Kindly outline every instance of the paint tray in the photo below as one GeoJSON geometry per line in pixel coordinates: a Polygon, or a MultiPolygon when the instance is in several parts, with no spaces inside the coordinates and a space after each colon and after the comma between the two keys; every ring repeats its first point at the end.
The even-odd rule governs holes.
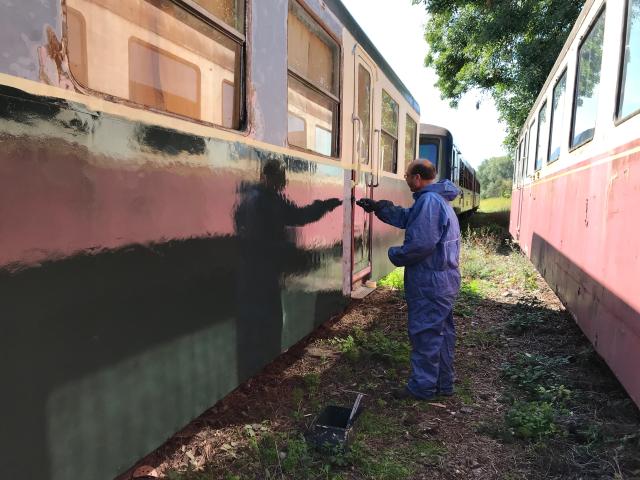
{"type": "Polygon", "coordinates": [[[316,419],[305,436],[308,443],[313,446],[321,450],[333,451],[343,449],[351,442],[353,435],[353,427],[354,423],[361,411],[360,404],[364,395],[359,393],[352,407],[342,407],[330,405],[325,408],[316,419]]]}

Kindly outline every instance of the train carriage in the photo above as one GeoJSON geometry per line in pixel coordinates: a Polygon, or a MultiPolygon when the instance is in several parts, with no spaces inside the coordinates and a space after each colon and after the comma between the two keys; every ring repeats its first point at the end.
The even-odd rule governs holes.
{"type": "Polygon", "coordinates": [[[640,198],[640,0],[612,1],[588,0],[548,78],[521,132],[515,161],[510,232],[572,314],[597,351],[608,364],[636,403],[640,405],[640,289],[640,248],[637,241],[639,230],[637,206],[640,198]]]}
{"type": "Polygon", "coordinates": [[[438,173],[438,180],[449,179],[460,188],[461,194],[451,204],[455,211],[459,215],[475,211],[478,209],[480,201],[480,184],[476,172],[463,157],[459,149],[455,144],[451,132],[445,128],[429,124],[421,124],[419,139],[419,158],[428,160],[435,165],[438,173]]]}
{"type": "Polygon", "coordinates": [[[380,278],[393,268],[385,256],[388,246],[402,242],[402,232],[384,225],[353,205],[362,196],[412,203],[403,176],[406,163],[417,156],[419,107],[404,85],[338,0],[26,0],[3,5],[0,20],[0,291],[4,389],[0,406],[6,414],[0,439],[0,476],[15,479],[112,478],[340,310],[366,280],[380,278]]]}

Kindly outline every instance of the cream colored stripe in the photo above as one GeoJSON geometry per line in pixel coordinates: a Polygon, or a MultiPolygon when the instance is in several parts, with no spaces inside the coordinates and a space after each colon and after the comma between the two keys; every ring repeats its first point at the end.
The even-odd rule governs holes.
{"type": "MultiPolygon", "coordinates": [[[[552,181],[565,176],[575,174],[606,163],[612,162],[620,158],[638,153],[640,153],[640,146],[639,146],[602,159],[588,164],[562,173],[554,174],[548,177],[541,178],[540,180],[536,180],[529,184],[523,187],[528,187],[538,185],[552,181]]],[[[518,190],[517,186],[514,190],[518,190]]]]}
{"type": "Polygon", "coordinates": [[[0,84],[21,90],[34,95],[52,97],[67,100],[85,105],[91,111],[102,112],[131,120],[168,128],[203,137],[209,137],[231,142],[239,142],[253,147],[318,163],[345,168],[350,168],[349,164],[300,151],[277,146],[256,140],[245,134],[232,132],[149,111],[144,109],[108,101],[98,97],[87,95],[77,92],[60,88],[29,80],[0,73],[0,84]]]}

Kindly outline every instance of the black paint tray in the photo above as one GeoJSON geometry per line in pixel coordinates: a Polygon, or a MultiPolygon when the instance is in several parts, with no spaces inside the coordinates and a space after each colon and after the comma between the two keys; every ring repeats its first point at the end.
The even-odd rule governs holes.
{"type": "Polygon", "coordinates": [[[353,425],[361,411],[360,406],[363,394],[359,393],[352,408],[329,405],[324,409],[313,423],[306,435],[306,439],[309,444],[321,450],[339,450],[344,448],[351,442],[353,435],[353,425]]]}

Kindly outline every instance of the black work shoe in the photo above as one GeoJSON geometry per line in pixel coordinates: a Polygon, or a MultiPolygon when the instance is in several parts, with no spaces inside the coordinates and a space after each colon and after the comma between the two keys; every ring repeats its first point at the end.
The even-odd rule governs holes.
{"type": "Polygon", "coordinates": [[[436,396],[445,397],[451,397],[455,395],[454,391],[437,391],[436,396]]]}
{"type": "Polygon", "coordinates": [[[391,394],[394,399],[399,400],[411,399],[414,400],[430,400],[434,397],[425,398],[414,395],[407,387],[404,387],[393,390],[391,394]]]}
{"type": "Polygon", "coordinates": [[[391,396],[395,399],[399,400],[410,399],[414,399],[418,398],[416,397],[405,387],[401,388],[395,389],[391,392],[391,396]]]}

